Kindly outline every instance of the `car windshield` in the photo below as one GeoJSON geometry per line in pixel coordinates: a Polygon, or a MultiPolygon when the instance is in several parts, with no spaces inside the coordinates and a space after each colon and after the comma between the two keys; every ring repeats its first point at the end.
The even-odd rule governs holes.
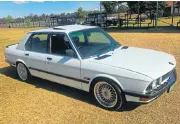
{"type": "Polygon", "coordinates": [[[73,32],[72,31],[69,35],[71,39],[75,45],[75,46],[80,54],[82,58],[88,58],[96,55],[99,56],[101,54],[108,53],[106,52],[112,51],[116,48],[120,46],[120,44],[114,40],[111,36],[106,33],[106,32],[99,28],[91,28],[93,29],[89,29],[73,32]]]}

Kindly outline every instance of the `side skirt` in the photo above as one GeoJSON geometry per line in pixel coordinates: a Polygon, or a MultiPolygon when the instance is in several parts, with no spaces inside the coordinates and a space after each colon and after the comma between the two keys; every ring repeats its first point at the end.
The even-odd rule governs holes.
{"type": "Polygon", "coordinates": [[[76,79],[74,78],[61,75],[52,73],[51,72],[47,72],[42,70],[36,69],[30,67],[29,70],[31,74],[32,75],[36,77],[37,77],[48,80],[53,82],[57,82],[57,83],[61,84],[75,88],[82,90],[83,90],[82,86],[82,82],[83,84],[87,84],[90,82],[88,81],[83,80],[79,79],[76,79]]]}

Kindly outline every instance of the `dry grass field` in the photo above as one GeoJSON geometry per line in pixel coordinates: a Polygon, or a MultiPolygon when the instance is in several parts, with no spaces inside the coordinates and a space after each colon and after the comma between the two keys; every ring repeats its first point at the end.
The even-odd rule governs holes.
{"type": "Polygon", "coordinates": [[[163,51],[171,54],[175,56],[177,63],[177,70],[178,78],[174,89],[170,94],[164,93],[161,97],[149,104],[139,106],[139,105],[130,103],[125,106],[122,112],[108,111],[100,108],[95,105],[89,98],[88,93],[64,86],[44,80],[36,78],[34,78],[30,81],[25,83],[18,80],[15,69],[10,67],[5,63],[4,58],[4,49],[6,45],[18,42],[19,39],[22,38],[25,33],[33,29],[0,29],[0,124],[18,123],[16,124],[25,123],[29,123],[33,124],[38,123],[78,123],[94,123],[98,124],[103,123],[115,123],[119,124],[124,123],[139,123],[143,124],[150,123],[166,124],[175,123],[180,124],[180,77],[179,79],[180,71],[180,33],[165,33],[161,32],[157,33],[147,32],[123,32],[123,31],[111,33],[109,34],[123,45],[127,45],[131,46],[147,48],[152,49],[163,51]]]}

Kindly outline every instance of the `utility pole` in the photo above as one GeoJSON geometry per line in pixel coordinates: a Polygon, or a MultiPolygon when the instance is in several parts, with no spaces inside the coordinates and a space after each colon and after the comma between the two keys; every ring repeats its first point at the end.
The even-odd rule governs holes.
{"type": "Polygon", "coordinates": [[[117,5],[118,9],[118,25],[120,28],[120,21],[119,8],[119,4],[117,0],[118,7],[117,5]]]}
{"type": "MultiPolygon", "coordinates": [[[[101,8],[101,0],[100,2],[100,27],[102,27],[102,21],[101,8]]],[[[98,18],[98,17],[97,16],[97,18],[98,18]]]]}
{"type": "Polygon", "coordinates": [[[158,16],[158,2],[157,0],[157,4],[156,13],[156,18],[155,27],[157,28],[158,16]]]}

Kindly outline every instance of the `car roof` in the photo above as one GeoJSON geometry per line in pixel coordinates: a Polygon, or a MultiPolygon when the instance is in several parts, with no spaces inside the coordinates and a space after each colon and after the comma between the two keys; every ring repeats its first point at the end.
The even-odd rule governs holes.
{"type": "Polygon", "coordinates": [[[82,25],[66,25],[62,26],[59,26],[52,28],[41,29],[33,31],[30,32],[36,32],[34,33],[41,32],[39,33],[46,32],[63,32],[67,33],[80,30],[89,29],[94,28],[98,28],[96,26],[92,26],[82,25]]]}

